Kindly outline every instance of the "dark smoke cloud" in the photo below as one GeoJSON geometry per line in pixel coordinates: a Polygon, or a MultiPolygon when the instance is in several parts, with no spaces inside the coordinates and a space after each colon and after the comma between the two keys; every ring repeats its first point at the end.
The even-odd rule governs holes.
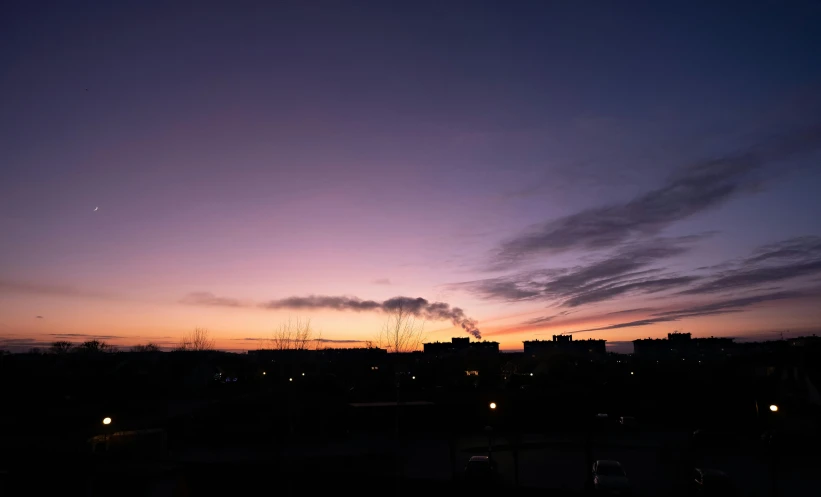
{"type": "Polygon", "coordinates": [[[443,302],[430,302],[423,298],[415,298],[399,296],[381,302],[372,300],[363,300],[357,297],[312,295],[305,297],[290,297],[263,303],[262,307],[270,309],[329,309],[341,311],[349,310],[358,312],[369,311],[377,311],[390,312],[402,309],[417,317],[437,321],[450,321],[455,325],[459,326],[475,338],[480,339],[482,335],[477,327],[477,321],[467,317],[462,309],[443,302]]]}

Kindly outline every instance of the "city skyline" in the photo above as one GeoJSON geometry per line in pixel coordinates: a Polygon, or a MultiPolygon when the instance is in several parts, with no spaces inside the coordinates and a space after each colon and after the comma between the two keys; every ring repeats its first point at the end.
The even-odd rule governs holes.
{"type": "Polygon", "coordinates": [[[521,349],[521,342],[566,333],[618,343],[680,331],[700,335],[772,340],[782,330],[798,335],[821,331],[821,166],[821,65],[816,63],[821,11],[810,2],[766,8],[705,4],[636,8],[622,5],[473,2],[348,5],[314,2],[226,6],[205,2],[195,11],[147,3],[76,7],[56,3],[46,10],[21,1],[0,22],[0,90],[0,348],[22,350],[60,340],[101,339],[123,348],[151,341],[170,348],[195,327],[207,328],[221,350],[257,349],[288,318],[310,319],[327,346],[360,346],[374,338],[396,298],[408,298],[433,341],[473,335],[500,342],[502,350],[521,349]]]}

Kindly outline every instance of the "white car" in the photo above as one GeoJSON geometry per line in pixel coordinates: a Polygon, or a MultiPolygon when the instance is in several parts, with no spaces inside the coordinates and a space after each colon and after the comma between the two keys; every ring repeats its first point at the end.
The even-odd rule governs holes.
{"type": "Polygon", "coordinates": [[[596,492],[614,495],[625,495],[629,493],[629,481],[625,472],[620,463],[614,460],[597,460],[593,465],[592,471],[593,487],[596,492]]]}

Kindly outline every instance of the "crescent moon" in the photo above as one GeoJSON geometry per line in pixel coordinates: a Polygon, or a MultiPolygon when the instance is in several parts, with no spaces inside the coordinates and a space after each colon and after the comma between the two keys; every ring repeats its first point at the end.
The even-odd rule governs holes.
{"type": "Polygon", "coordinates": [[[94,211],[97,211],[98,209],[98,207],[96,207],[95,206],[94,211]]]}

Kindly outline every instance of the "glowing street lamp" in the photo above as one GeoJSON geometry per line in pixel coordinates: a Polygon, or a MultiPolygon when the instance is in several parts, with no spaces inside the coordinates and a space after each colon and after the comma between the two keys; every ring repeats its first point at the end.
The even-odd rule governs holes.
{"type": "Polygon", "coordinates": [[[489,407],[491,410],[495,410],[497,408],[497,404],[494,402],[490,402],[489,407]]]}
{"type": "Polygon", "coordinates": [[[779,409],[777,405],[773,404],[772,403],[769,407],[770,411],[773,412],[777,412],[778,410],[779,409]]]}
{"type": "Polygon", "coordinates": [[[109,417],[105,417],[102,421],[103,424],[106,425],[110,425],[112,421],[113,420],[109,417]]]}

